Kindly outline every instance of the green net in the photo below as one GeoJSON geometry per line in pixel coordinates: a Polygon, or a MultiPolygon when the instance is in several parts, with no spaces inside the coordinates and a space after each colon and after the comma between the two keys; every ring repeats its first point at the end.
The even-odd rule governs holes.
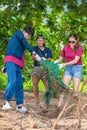
{"type": "Polygon", "coordinates": [[[54,92],[55,86],[55,82],[61,87],[65,89],[69,89],[68,88],[61,80],[59,74],[59,68],[58,64],[54,64],[54,62],[42,60],[40,61],[39,61],[41,66],[44,68],[44,73],[46,74],[46,78],[48,83],[48,87],[49,87],[47,92],[46,90],[45,96],[45,100],[46,104],[50,104],[51,96],[54,92]]]}

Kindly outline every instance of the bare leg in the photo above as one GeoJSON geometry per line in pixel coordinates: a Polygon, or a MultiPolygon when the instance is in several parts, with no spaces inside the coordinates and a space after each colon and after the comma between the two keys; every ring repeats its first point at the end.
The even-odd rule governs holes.
{"type": "Polygon", "coordinates": [[[81,78],[80,80],[80,78],[73,78],[73,80],[74,88],[73,86],[74,93],[78,95],[78,91],[80,83],[81,78]]]}
{"type": "Polygon", "coordinates": [[[64,75],[63,79],[63,83],[67,86],[68,86],[72,78],[72,77],[68,75],[64,75]]]}
{"type": "Polygon", "coordinates": [[[38,93],[38,85],[40,78],[40,76],[39,75],[34,73],[33,75],[32,73],[32,79],[33,87],[33,91],[36,101],[39,102],[38,93]]]}
{"type": "Polygon", "coordinates": [[[46,89],[47,92],[48,89],[48,84],[46,78],[43,78],[42,81],[46,89]]]}
{"type": "MultiPolygon", "coordinates": [[[[63,83],[67,86],[68,86],[72,78],[71,76],[65,75],[64,75],[63,79],[63,83]]],[[[63,104],[64,97],[64,94],[61,94],[59,98],[58,104],[58,108],[62,106],[61,105],[63,104]]]]}

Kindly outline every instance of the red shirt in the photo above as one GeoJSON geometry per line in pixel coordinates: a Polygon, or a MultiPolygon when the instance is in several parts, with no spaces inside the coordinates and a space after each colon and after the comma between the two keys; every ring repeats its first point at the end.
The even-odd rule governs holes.
{"type": "Polygon", "coordinates": [[[78,62],[75,64],[77,64],[81,65],[82,63],[82,62],[81,58],[83,53],[83,49],[81,45],[80,44],[76,52],[74,52],[70,46],[71,45],[68,45],[64,47],[61,54],[62,57],[65,57],[67,63],[68,62],[69,62],[75,59],[75,56],[79,56],[80,58],[78,62]]]}

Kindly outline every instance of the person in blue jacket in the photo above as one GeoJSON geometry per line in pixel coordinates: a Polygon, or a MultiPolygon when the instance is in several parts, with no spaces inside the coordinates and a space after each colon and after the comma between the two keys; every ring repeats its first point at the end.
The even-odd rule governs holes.
{"type": "Polygon", "coordinates": [[[31,47],[27,41],[27,39],[30,39],[34,34],[34,29],[30,26],[26,26],[23,31],[18,30],[15,32],[14,33],[8,43],[6,50],[4,61],[5,65],[8,78],[8,82],[4,96],[4,103],[2,109],[3,110],[7,110],[12,108],[9,102],[10,102],[13,96],[15,95],[16,101],[16,110],[20,112],[24,112],[23,113],[27,111],[26,107],[22,104],[24,104],[24,95],[23,88],[22,73],[21,71],[24,65],[24,52],[26,49],[31,53],[33,54],[31,55],[36,55],[36,54],[32,46],[31,47]]]}
{"type": "Polygon", "coordinates": [[[44,68],[42,67],[38,61],[39,60],[43,59],[44,60],[50,61],[52,58],[52,54],[51,50],[47,47],[45,45],[44,40],[44,36],[42,35],[38,35],[36,39],[37,46],[34,46],[33,48],[37,55],[36,56],[32,56],[32,57],[34,61],[34,67],[32,73],[32,79],[33,87],[33,91],[35,98],[36,102],[35,100],[36,104],[39,104],[38,89],[38,84],[40,80],[41,79],[47,91],[48,89],[48,84],[46,80],[46,76],[44,72],[44,68]],[[37,56],[37,60],[36,58],[37,56]]]}

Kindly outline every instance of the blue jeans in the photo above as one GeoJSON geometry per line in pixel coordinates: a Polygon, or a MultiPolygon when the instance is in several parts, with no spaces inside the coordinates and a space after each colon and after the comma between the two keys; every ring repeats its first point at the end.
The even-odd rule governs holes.
{"type": "Polygon", "coordinates": [[[8,85],[7,85],[4,97],[4,100],[11,101],[12,97],[15,96],[16,100],[16,104],[19,105],[19,104],[23,104],[24,98],[23,84],[22,77],[21,68],[14,63],[13,62],[9,62],[5,64],[6,68],[6,70],[8,77],[8,85]]]}

